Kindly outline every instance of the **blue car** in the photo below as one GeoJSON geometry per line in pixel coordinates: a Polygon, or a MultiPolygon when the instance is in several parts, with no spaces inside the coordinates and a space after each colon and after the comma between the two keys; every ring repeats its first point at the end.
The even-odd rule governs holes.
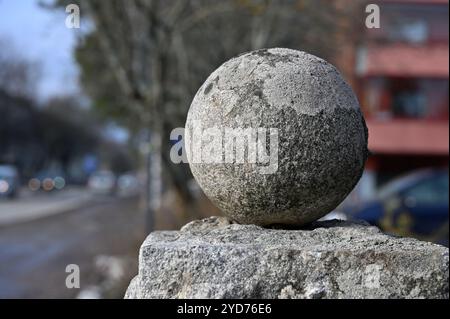
{"type": "Polygon", "coordinates": [[[362,219],[381,228],[385,232],[397,235],[412,237],[437,243],[448,246],[449,242],[449,179],[448,170],[433,170],[422,170],[396,179],[381,188],[375,200],[366,203],[352,212],[349,212],[352,217],[356,219],[362,219]]]}

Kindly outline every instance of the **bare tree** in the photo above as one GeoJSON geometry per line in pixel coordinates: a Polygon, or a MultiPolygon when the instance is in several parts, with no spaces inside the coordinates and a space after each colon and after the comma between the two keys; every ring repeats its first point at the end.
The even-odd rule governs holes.
{"type": "Polygon", "coordinates": [[[33,98],[36,92],[36,85],[39,74],[38,63],[30,61],[18,54],[10,41],[4,38],[0,38],[0,89],[13,96],[33,98]]]}
{"type": "Polygon", "coordinates": [[[189,204],[191,197],[186,181],[190,174],[185,166],[172,164],[169,159],[168,134],[172,128],[184,125],[185,116],[190,102],[197,89],[209,73],[230,57],[242,52],[265,47],[289,47],[308,51],[326,58],[334,54],[337,27],[341,12],[332,2],[324,0],[217,0],[133,0],[127,1],[115,0],[109,1],[91,0],[80,2],[82,15],[87,13],[95,27],[78,49],[78,58],[83,68],[82,80],[89,94],[99,101],[109,101],[109,107],[120,110],[119,115],[132,119],[128,124],[132,127],[146,127],[151,129],[151,152],[149,162],[149,208],[153,212],[159,209],[162,189],[162,175],[164,171],[169,183],[177,189],[182,198],[189,204]]]}

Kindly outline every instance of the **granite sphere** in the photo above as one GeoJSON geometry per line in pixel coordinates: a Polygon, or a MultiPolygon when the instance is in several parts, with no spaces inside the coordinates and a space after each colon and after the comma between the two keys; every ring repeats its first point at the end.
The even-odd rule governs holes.
{"type": "Polygon", "coordinates": [[[322,59],[308,53],[290,49],[274,48],[254,51],[240,55],[224,63],[210,75],[195,95],[189,110],[185,130],[185,142],[187,158],[193,175],[208,198],[230,218],[241,224],[302,226],[318,219],[335,209],[352,190],[361,176],[368,153],[367,145],[368,131],[357,100],[352,90],[334,66],[322,59]]]}

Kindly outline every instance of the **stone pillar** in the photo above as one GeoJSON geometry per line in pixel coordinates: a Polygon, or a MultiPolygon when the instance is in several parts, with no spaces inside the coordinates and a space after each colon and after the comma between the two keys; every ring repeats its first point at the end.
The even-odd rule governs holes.
{"type": "Polygon", "coordinates": [[[141,247],[139,261],[139,274],[132,280],[125,297],[130,298],[449,298],[449,251],[445,247],[408,238],[398,238],[386,235],[376,228],[363,223],[339,221],[317,222],[302,230],[267,229],[259,226],[234,224],[224,217],[214,217],[207,219],[191,222],[178,231],[161,231],[150,234],[141,247]]]}
{"type": "Polygon", "coordinates": [[[391,237],[364,223],[336,221],[320,222],[316,220],[334,210],[354,187],[360,178],[369,153],[367,148],[368,132],[355,95],[336,69],[328,62],[304,52],[279,48],[249,52],[227,61],[210,75],[194,97],[186,122],[187,156],[194,177],[207,196],[220,208],[227,217],[215,217],[190,223],[178,231],[152,232],[140,248],[139,273],[131,283],[125,298],[449,298],[448,251],[445,247],[412,239],[391,237]]]}

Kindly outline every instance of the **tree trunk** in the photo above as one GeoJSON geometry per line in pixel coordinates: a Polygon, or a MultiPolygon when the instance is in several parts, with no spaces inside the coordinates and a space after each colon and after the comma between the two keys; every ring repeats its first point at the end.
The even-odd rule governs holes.
{"type": "Polygon", "coordinates": [[[155,127],[150,136],[150,150],[147,157],[147,203],[146,207],[147,211],[146,213],[147,221],[147,232],[149,233],[154,230],[155,222],[155,217],[161,208],[162,186],[162,135],[159,129],[155,127]]]}

